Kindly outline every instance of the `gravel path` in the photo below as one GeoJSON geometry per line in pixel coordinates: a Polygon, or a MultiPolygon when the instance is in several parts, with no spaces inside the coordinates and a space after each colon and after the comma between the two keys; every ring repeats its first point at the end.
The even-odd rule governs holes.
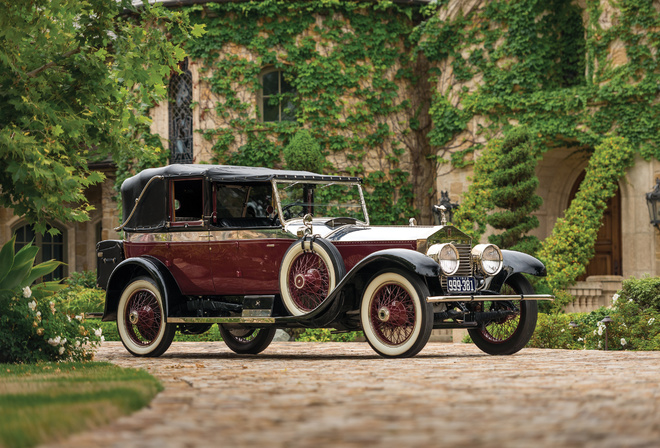
{"type": "Polygon", "coordinates": [[[288,447],[329,446],[353,447],[372,446],[528,447],[660,447],[660,352],[615,352],[526,349],[510,357],[488,357],[472,345],[431,343],[415,358],[395,360],[379,358],[366,343],[311,343],[289,342],[274,343],[258,356],[237,356],[221,343],[176,343],[159,359],[132,358],[119,342],[105,342],[95,359],[110,361],[121,366],[143,368],[161,379],[166,389],[148,407],[101,429],[73,436],[56,447],[225,447],[248,446],[288,447]]]}

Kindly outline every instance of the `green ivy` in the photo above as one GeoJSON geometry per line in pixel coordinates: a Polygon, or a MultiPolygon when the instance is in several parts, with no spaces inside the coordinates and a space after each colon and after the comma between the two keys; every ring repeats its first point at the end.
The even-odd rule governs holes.
{"type": "MultiPolygon", "coordinates": [[[[411,119],[417,108],[400,90],[400,85],[411,86],[416,82],[409,38],[421,16],[422,7],[382,2],[357,1],[341,2],[327,0],[314,2],[273,0],[265,2],[258,1],[213,3],[189,8],[191,22],[205,26],[207,33],[184,44],[192,59],[201,60],[206,71],[201,73],[217,100],[214,105],[215,115],[227,124],[204,132],[204,138],[213,144],[213,162],[274,167],[283,167],[283,150],[300,129],[308,129],[324,154],[323,171],[333,174],[359,175],[365,178],[372,221],[379,223],[402,223],[415,213],[410,174],[401,170],[400,161],[403,150],[399,136],[420,131],[411,119]],[[283,70],[285,79],[297,93],[285,99],[295,106],[295,121],[262,122],[252,102],[236,92],[247,92],[257,96],[260,89],[260,73],[265,66],[283,70]],[[384,162],[376,169],[365,169],[365,159],[376,151],[380,153],[384,162]],[[328,156],[335,155],[349,163],[341,173],[328,156]],[[239,148],[237,142],[247,142],[239,148]]],[[[270,98],[276,103],[284,98],[270,98]]]]}
{"type": "Polygon", "coordinates": [[[609,137],[596,147],[587,167],[585,179],[581,184],[575,198],[567,210],[564,218],[559,218],[550,236],[544,241],[539,256],[545,262],[548,272],[548,283],[554,291],[563,289],[571,284],[586,271],[586,266],[593,256],[595,243],[598,231],[601,225],[607,202],[618,190],[618,182],[624,175],[627,169],[633,165],[634,150],[623,137],[609,137]]]}

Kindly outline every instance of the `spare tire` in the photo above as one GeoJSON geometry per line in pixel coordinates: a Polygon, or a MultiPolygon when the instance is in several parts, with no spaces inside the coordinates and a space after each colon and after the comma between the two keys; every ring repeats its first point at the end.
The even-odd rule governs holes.
{"type": "Polygon", "coordinates": [[[280,269],[279,276],[280,291],[284,305],[292,315],[297,316],[311,312],[323,303],[342,278],[347,274],[342,257],[336,247],[327,240],[321,238],[307,237],[294,243],[284,255],[280,269]]]}

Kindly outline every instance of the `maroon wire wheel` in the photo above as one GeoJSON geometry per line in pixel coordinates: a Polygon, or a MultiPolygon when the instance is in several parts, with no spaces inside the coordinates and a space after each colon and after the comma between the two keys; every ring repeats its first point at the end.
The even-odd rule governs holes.
{"type": "Polygon", "coordinates": [[[292,244],[283,257],[279,278],[282,300],[288,311],[295,316],[306,314],[318,308],[327,298],[346,272],[343,260],[336,247],[328,241],[317,237],[313,242],[309,240],[302,241],[300,240],[292,244]]]}
{"type": "Polygon", "coordinates": [[[159,356],[166,351],[171,344],[176,330],[176,325],[165,323],[164,309],[160,289],[152,278],[146,277],[139,277],[132,280],[123,290],[119,301],[117,317],[117,329],[122,342],[129,352],[137,356],[159,356]]]}
{"type": "Polygon", "coordinates": [[[360,316],[365,337],[374,350],[385,357],[407,357],[414,356],[424,347],[428,340],[433,326],[433,306],[425,301],[429,294],[426,284],[418,276],[394,269],[390,271],[382,271],[374,276],[367,285],[363,293],[360,311],[360,316]]]}

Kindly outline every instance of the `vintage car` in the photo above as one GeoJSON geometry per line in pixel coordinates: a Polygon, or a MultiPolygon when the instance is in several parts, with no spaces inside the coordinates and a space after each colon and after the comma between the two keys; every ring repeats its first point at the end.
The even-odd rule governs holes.
{"type": "Polygon", "coordinates": [[[537,295],[523,274],[544,276],[546,267],[538,260],[524,253],[502,250],[491,244],[472,245],[470,238],[452,225],[417,226],[412,219],[409,226],[371,226],[359,178],[260,168],[210,165],[171,165],[144,171],[126,180],[121,187],[124,222],[117,230],[124,230],[125,240],[106,240],[98,243],[98,285],[107,291],[103,321],[116,321],[120,337],[127,350],[135,356],[159,356],[168,349],[176,331],[198,335],[216,323],[227,346],[238,354],[258,354],[270,344],[277,328],[331,328],[338,332],[362,330],[370,346],[383,357],[408,357],[416,354],[425,346],[433,329],[467,329],[474,343],[487,354],[502,355],[515,353],[525,346],[537,326],[537,300],[552,299],[550,295],[537,295]]]}

